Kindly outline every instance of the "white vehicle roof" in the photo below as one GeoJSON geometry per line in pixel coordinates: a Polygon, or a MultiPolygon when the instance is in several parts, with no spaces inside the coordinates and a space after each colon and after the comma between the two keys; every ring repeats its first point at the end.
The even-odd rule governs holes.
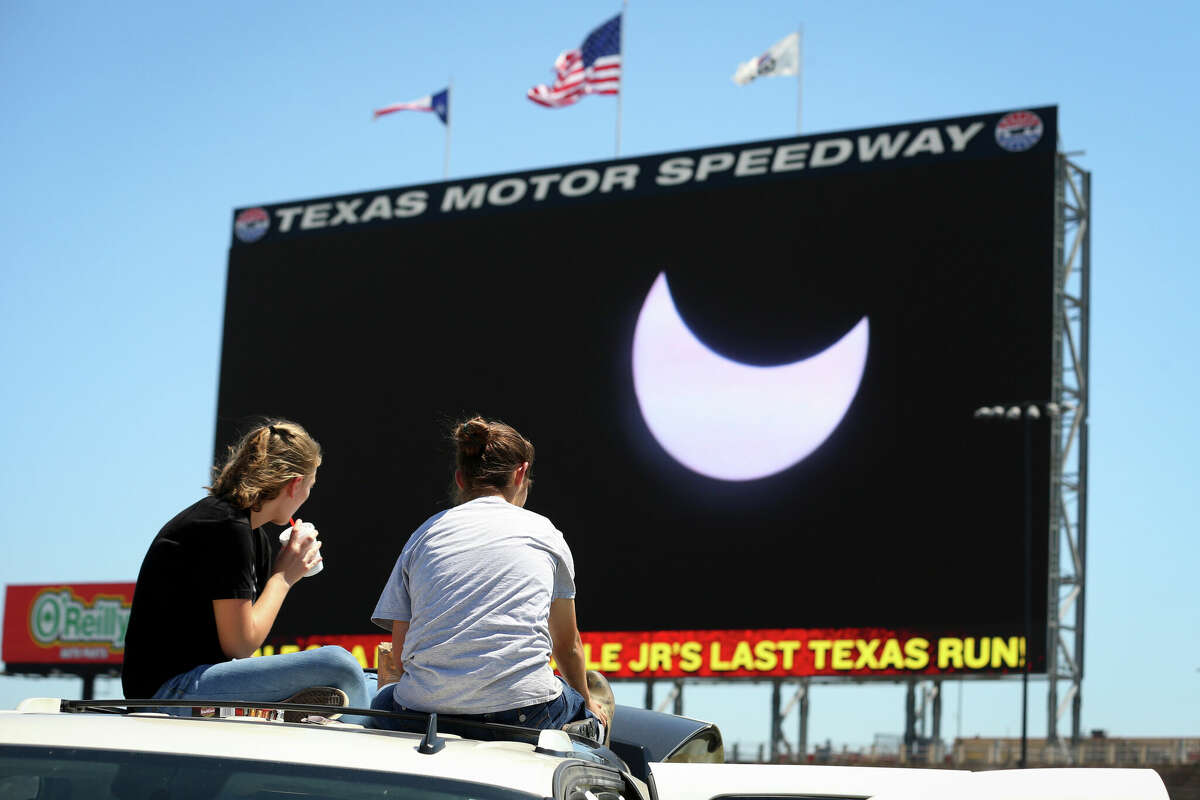
{"type": "Polygon", "coordinates": [[[1024,800],[1170,800],[1160,775],[1151,769],[1057,768],[980,771],[963,774],[956,785],[944,788],[937,794],[908,792],[882,793],[877,800],[957,800],[966,796],[976,800],[1007,800],[1013,798],[1024,800]]]}
{"type": "MultiPolygon", "coordinates": [[[[373,773],[363,781],[380,783],[379,775],[406,775],[405,781],[430,779],[465,782],[557,800],[752,800],[875,798],[879,800],[997,800],[1010,797],[1025,800],[1168,800],[1161,778],[1152,770],[1078,768],[972,772],[958,770],[641,761],[649,785],[637,773],[620,778],[611,765],[621,763],[614,753],[607,768],[593,746],[558,731],[511,731],[525,741],[481,741],[440,732],[434,752],[421,752],[422,734],[367,729],[357,725],[300,723],[292,724],[251,717],[213,718],[172,717],[149,713],[60,712],[61,700],[35,699],[22,703],[16,711],[0,711],[0,757],[7,746],[55,749],[68,749],[127,752],[121,759],[163,756],[178,764],[177,756],[220,759],[227,763],[213,768],[238,773],[237,761],[269,763],[268,775],[251,775],[257,786],[305,797],[306,766],[373,773]],[[571,789],[555,782],[572,763],[587,773],[590,782],[598,771],[611,777],[571,789]],[[584,788],[603,784],[609,789],[584,792],[584,788]],[[279,766],[295,765],[293,774],[279,766]]],[[[684,760],[698,756],[688,749],[647,747],[647,752],[679,753],[684,760]]],[[[705,742],[712,728],[701,722],[695,733],[705,742]]],[[[6,777],[0,771],[0,795],[4,794],[6,777]]],[[[334,778],[356,784],[353,775],[334,778]]],[[[39,790],[21,797],[43,797],[39,790]]],[[[225,773],[208,771],[219,779],[225,773]]]]}
{"type": "Polygon", "coordinates": [[[0,710],[0,745],[63,747],[256,760],[430,776],[500,786],[544,797],[549,796],[554,772],[564,761],[564,757],[537,753],[531,744],[507,741],[490,742],[467,740],[448,734],[440,734],[445,746],[431,755],[417,752],[421,734],[368,730],[356,725],[288,724],[253,718],[184,718],[153,714],[36,713],[0,710]]]}
{"type": "Polygon", "coordinates": [[[868,798],[884,800],[1056,800],[1169,800],[1161,777],[1151,769],[1109,769],[1075,768],[1008,770],[972,772],[961,770],[789,765],[653,763],[650,768],[661,800],[702,800],[770,797],[777,800],[793,797],[816,798],[868,798]]]}
{"type": "Polygon", "coordinates": [[[957,777],[971,773],[948,770],[868,767],[786,765],[654,763],[651,768],[660,797],[672,800],[706,800],[726,796],[788,796],[809,795],[819,797],[872,797],[887,792],[912,790],[918,793],[932,793],[943,787],[953,786],[957,777]]]}

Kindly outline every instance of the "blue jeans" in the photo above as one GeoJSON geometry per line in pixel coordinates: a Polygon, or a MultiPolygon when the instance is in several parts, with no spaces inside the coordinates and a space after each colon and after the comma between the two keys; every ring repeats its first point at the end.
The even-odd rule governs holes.
{"type": "MultiPolygon", "coordinates": [[[[342,647],[328,646],[299,652],[234,660],[212,665],[201,665],[166,681],[154,695],[155,699],[179,699],[240,700],[270,702],[283,701],[302,689],[318,686],[335,687],[345,692],[351,707],[364,708],[369,698],[366,676],[358,660],[342,647]]],[[[346,715],[340,719],[344,722],[363,723],[365,718],[346,715]]]]}
{"type": "MultiPolygon", "coordinates": [[[[595,716],[585,705],[582,695],[563,680],[560,676],[556,676],[562,686],[562,692],[552,700],[523,707],[482,714],[445,714],[461,719],[499,723],[537,729],[556,729],[567,723],[595,716]]],[[[385,687],[376,694],[371,704],[372,709],[388,711],[408,712],[414,710],[394,703],[393,684],[385,687]]],[[[396,730],[401,729],[399,721],[381,717],[371,717],[371,724],[377,728],[396,730]]]]}

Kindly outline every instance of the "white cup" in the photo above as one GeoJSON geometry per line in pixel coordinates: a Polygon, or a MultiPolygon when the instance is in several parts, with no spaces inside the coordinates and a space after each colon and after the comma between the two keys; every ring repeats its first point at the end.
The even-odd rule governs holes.
{"type": "MultiPolygon", "coordinates": [[[[293,528],[289,527],[280,533],[279,538],[281,545],[286,545],[290,539],[293,528]]],[[[321,572],[323,568],[323,559],[310,569],[305,575],[305,577],[311,577],[321,572]]],[[[300,522],[301,533],[315,533],[315,526],[307,522],[300,522]]]]}

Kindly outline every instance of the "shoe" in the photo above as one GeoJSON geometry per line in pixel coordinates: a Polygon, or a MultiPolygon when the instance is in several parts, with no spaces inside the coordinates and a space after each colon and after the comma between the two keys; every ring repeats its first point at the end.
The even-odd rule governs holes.
{"type": "Polygon", "coordinates": [[[398,682],[403,673],[396,668],[393,656],[392,642],[379,642],[376,651],[376,664],[378,675],[378,688],[398,682]]]}
{"type": "Polygon", "coordinates": [[[604,730],[603,745],[609,746],[615,711],[615,698],[609,683],[603,674],[595,670],[589,670],[586,674],[587,686],[592,699],[598,702],[607,716],[608,724],[603,726],[604,730]]]}
{"type": "Polygon", "coordinates": [[[585,719],[565,724],[561,729],[569,734],[573,734],[586,738],[599,744],[604,744],[603,737],[603,726],[598,720],[592,717],[587,717],[585,719]]]}
{"type": "MultiPolygon", "coordinates": [[[[282,702],[310,705],[319,705],[345,707],[349,705],[348,696],[342,690],[332,687],[310,687],[299,691],[282,702]]],[[[335,720],[341,718],[341,713],[331,713],[300,711],[284,711],[284,722],[299,722],[310,716],[317,716],[335,720]]]]}

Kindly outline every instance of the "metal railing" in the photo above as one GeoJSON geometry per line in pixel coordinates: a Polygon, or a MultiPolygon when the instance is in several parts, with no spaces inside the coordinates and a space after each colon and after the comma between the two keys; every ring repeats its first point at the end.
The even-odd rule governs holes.
{"type": "MultiPolygon", "coordinates": [[[[769,759],[769,745],[764,742],[732,742],[725,745],[726,761],[730,763],[791,763],[878,766],[936,766],[975,770],[1016,768],[1020,760],[1021,740],[1013,738],[973,738],[957,739],[951,744],[926,740],[915,743],[911,748],[896,748],[880,742],[870,746],[854,748],[843,745],[819,745],[801,758],[791,754],[769,759]]],[[[1084,739],[1074,746],[1062,740],[1028,739],[1027,744],[1028,767],[1146,767],[1200,765],[1200,738],[1105,738],[1084,739]]]]}

